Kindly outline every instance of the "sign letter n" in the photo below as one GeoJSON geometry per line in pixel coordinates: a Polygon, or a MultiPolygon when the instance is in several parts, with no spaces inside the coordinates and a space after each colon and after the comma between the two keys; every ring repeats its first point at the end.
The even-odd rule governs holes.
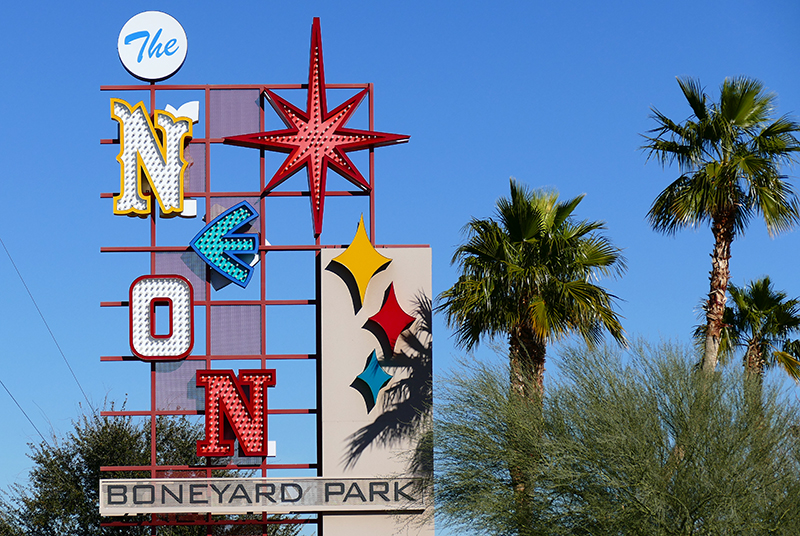
{"type": "Polygon", "coordinates": [[[157,200],[163,214],[181,213],[183,209],[184,174],[188,164],[184,157],[184,147],[186,139],[192,136],[192,120],[184,117],[176,118],[168,112],[160,110],[154,111],[154,123],[149,117],[142,101],[133,107],[123,100],[111,98],[111,117],[119,123],[120,152],[117,158],[121,167],[121,192],[114,197],[114,214],[146,215],[151,213],[151,191],[157,200]],[[146,178],[148,185],[143,184],[146,178]]]}
{"type": "Polygon", "coordinates": [[[234,437],[239,440],[240,447],[245,456],[268,456],[267,417],[267,387],[275,386],[275,370],[240,370],[238,381],[232,370],[198,370],[196,378],[197,386],[205,388],[205,439],[197,442],[197,455],[216,457],[233,455],[234,437]]]}

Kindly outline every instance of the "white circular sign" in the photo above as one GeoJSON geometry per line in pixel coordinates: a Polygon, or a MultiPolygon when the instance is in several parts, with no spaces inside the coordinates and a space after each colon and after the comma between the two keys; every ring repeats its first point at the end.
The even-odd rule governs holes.
{"type": "Polygon", "coordinates": [[[128,20],[121,30],[118,40],[118,53],[123,66],[134,76],[140,79],[153,82],[163,80],[171,76],[180,69],[186,57],[188,44],[185,31],[178,21],[168,14],[157,11],[147,11],[138,14],[128,20]]]}

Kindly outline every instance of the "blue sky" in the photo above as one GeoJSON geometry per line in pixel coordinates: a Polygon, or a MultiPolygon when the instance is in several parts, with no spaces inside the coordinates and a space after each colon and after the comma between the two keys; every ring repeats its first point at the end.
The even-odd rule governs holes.
{"type": "MultiPolygon", "coordinates": [[[[587,194],[576,213],[583,218],[606,220],[609,237],[624,250],[629,270],[622,279],[602,282],[618,297],[625,328],[634,337],[688,339],[700,298],[707,292],[711,233],[706,227],[665,238],[650,230],[644,217],[655,195],[677,176],[677,169],[662,170],[639,150],[652,105],[678,121],[690,115],[674,77],[687,75],[699,78],[713,97],[725,76],[747,75],[761,80],[778,95],[778,114],[800,111],[800,76],[798,65],[800,5],[793,1],[671,2],[391,2],[195,2],[62,3],[31,1],[6,5],[0,25],[0,157],[2,161],[0,234],[93,404],[102,405],[104,399],[135,403],[143,397],[146,373],[129,382],[131,370],[100,363],[99,356],[123,351],[127,335],[118,319],[98,306],[101,301],[123,300],[138,269],[100,255],[100,246],[122,244],[109,201],[98,196],[119,187],[115,150],[98,143],[114,135],[116,126],[109,116],[109,97],[99,85],[135,83],[117,59],[116,42],[120,28],[134,13],[154,9],[168,12],[185,26],[190,50],[182,70],[170,80],[176,84],[305,83],[312,17],[321,17],[327,83],[375,83],[375,130],[412,135],[409,144],[376,150],[378,243],[421,243],[433,246],[433,292],[441,292],[456,279],[449,260],[469,217],[489,217],[497,197],[507,194],[510,175],[532,187],[557,188],[563,197],[587,194]]],[[[0,377],[42,432],[64,433],[79,413],[82,396],[7,257],[0,251],[0,345],[0,377]]],[[[766,274],[791,295],[800,295],[796,271],[800,235],[796,230],[772,240],[756,221],[733,245],[732,273],[735,284],[766,274]]],[[[0,436],[0,487],[24,480],[29,468],[26,443],[39,441],[37,434],[5,392],[0,392],[3,432],[0,436]]],[[[440,318],[435,323],[435,370],[444,373],[459,353],[440,318]]],[[[302,221],[308,221],[308,205],[301,204],[302,221]]]]}

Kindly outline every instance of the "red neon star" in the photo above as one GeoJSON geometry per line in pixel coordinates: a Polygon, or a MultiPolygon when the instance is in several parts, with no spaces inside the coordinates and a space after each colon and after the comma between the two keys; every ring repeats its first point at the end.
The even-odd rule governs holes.
{"type": "Polygon", "coordinates": [[[327,108],[320,25],[318,17],[313,19],[307,105],[305,112],[269,90],[265,90],[264,94],[288,128],[283,130],[256,133],[225,138],[224,143],[234,145],[290,153],[262,192],[267,193],[303,168],[307,168],[315,237],[321,233],[323,216],[327,169],[331,168],[363,191],[370,191],[369,184],[345,153],[365,149],[405,142],[410,136],[344,128],[347,122],[367,94],[367,90],[363,90],[329,113],[327,108]]]}

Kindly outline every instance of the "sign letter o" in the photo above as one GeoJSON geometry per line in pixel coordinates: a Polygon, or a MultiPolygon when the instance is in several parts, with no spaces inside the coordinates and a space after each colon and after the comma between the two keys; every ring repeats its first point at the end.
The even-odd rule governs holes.
{"type": "Polygon", "coordinates": [[[193,289],[188,280],[178,275],[149,275],[140,277],[134,281],[130,288],[129,301],[130,335],[131,350],[135,356],[145,361],[173,361],[182,359],[189,355],[193,346],[193,289]],[[157,305],[165,305],[169,315],[169,333],[158,335],[155,326],[155,313],[157,305]]]}

